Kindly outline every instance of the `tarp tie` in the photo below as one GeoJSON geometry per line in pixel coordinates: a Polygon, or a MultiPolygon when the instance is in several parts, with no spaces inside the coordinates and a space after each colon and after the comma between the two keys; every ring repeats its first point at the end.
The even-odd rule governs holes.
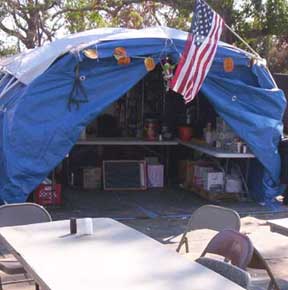
{"type": "Polygon", "coordinates": [[[75,71],[75,78],[72,89],[69,95],[68,104],[68,108],[70,112],[72,109],[72,105],[75,105],[77,109],[78,111],[81,103],[87,103],[89,100],[85,90],[83,86],[82,81],[86,79],[81,76],[80,75],[80,67],[79,62],[76,66],[75,71]],[[81,95],[85,98],[81,99],[77,98],[78,93],[83,94],[81,95]]]}

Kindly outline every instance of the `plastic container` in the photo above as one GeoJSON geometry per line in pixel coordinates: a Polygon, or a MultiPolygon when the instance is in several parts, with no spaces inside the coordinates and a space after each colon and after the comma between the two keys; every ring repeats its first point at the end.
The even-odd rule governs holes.
{"type": "Polygon", "coordinates": [[[50,185],[42,184],[40,184],[34,192],[34,202],[41,205],[59,205],[62,203],[61,190],[61,184],[54,184],[54,186],[50,185]]]}
{"type": "Polygon", "coordinates": [[[187,126],[180,126],[182,127],[178,127],[178,135],[180,139],[181,140],[185,142],[186,142],[190,141],[193,135],[193,131],[191,127],[187,126]]]}

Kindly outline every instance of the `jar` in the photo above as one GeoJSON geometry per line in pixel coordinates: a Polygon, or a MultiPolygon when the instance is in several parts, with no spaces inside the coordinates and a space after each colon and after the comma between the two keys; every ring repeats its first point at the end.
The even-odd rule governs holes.
{"type": "Polygon", "coordinates": [[[159,132],[159,123],[157,119],[146,119],[144,123],[144,138],[149,141],[153,141],[158,140],[159,132]]]}
{"type": "Polygon", "coordinates": [[[191,127],[187,126],[182,126],[178,127],[178,135],[180,139],[181,140],[185,142],[186,142],[190,141],[193,135],[193,131],[191,127]]]}

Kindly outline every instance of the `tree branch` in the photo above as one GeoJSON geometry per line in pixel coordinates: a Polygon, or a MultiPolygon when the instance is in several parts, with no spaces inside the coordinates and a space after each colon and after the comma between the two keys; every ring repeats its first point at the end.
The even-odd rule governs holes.
{"type": "Polygon", "coordinates": [[[15,23],[17,27],[18,28],[22,30],[23,32],[27,33],[27,29],[19,22],[17,18],[16,13],[15,14],[13,10],[13,14],[12,12],[11,14],[15,23]]]}
{"type": "Polygon", "coordinates": [[[6,33],[19,39],[25,44],[25,40],[26,40],[24,36],[19,32],[14,30],[12,30],[8,28],[4,25],[2,24],[4,23],[0,22],[0,29],[1,29],[6,33]]]}

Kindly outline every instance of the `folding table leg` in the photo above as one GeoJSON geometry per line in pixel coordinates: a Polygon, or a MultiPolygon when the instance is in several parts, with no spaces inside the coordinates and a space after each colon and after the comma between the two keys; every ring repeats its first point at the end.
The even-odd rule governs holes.
{"type": "Polygon", "coordinates": [[[181,248],[185,242],[186,237],[186,233],[185,232],[182,236],[178,246],[176,250],[178,252],[180,252],[181,248]]]}
{"type": "Polygon", "coordinates": [[[187,254],[189,252],[189,248],[188,239],[189,238],[185,237],[185,240],[184,240],[186,252],[187,254]]]}

